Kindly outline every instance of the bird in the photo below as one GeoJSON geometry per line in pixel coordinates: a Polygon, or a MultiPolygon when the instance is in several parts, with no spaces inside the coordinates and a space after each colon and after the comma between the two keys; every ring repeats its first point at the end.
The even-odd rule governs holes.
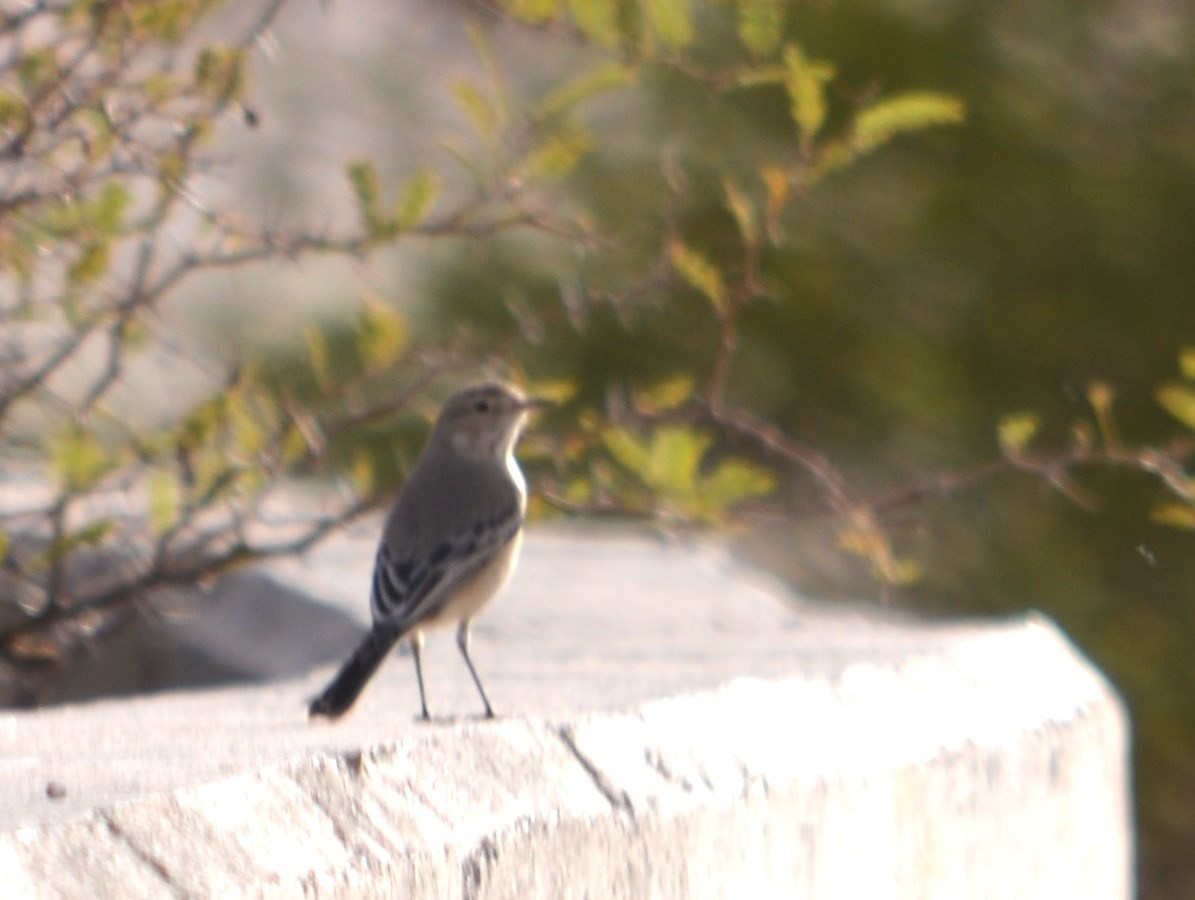
{"type": "Polygon", "coordinates": [[[513,451],[530,412],[552,404],[546,400],[526,397],[520,390],[502,383],[489,382],[466,387],[450,397],[442,408],[426,442],[385,521],[376,556],[370,596],[372,628],[327,687],[309,705],[309,716],[336,719],[349,710],[395,644],[404,639],[410,642],[419,690],[422,720],[429,720],[421,658],[424,632],[432,627],[457,625],[456,642],[483,703],[486,718],[494,718],[493,709],[469,653],[471,621],[505,586],[515,568],[521,544],[527,493],[526,483],[513,451]]]}

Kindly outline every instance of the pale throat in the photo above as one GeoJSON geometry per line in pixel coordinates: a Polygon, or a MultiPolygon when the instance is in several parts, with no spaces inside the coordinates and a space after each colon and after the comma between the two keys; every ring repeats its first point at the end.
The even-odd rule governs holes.
{"type": "Polygon", "coordinates": [[[513,451],[513,441],[505,455],[505,465],[509,475],[516,487],[523,503],[526,501],[527,487],[525,478],[518,464],[513,451]]]}

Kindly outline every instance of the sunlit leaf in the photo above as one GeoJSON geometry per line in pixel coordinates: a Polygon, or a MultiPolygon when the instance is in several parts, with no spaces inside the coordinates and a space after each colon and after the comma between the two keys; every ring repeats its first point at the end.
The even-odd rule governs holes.
{"type": "Polygon", "coordinates": [[[608,61],[584,72],[576,78],[568,81],[551,91],[537,107],[536,114],[539,119],[549,118],[572,109],[580,103],[598,94],[632,85],[636,79],[636,72],[634,68],[618,62],[608,61]]]}
{"type": "Polygon", "coordinates": [[[692,8],[689,0],[645,0],[649,20],[656,35],[667,48],[674,50],[682,49],[692,42],[695,34],[692,8]]]}
{"type": "Polygon", "coordinates": [[[1040,426],[1040,418],[1035,412],[1023,412],[1005,416],[998,424],[998,438],[1001,449],[1006,455],[1015,456],[1023,452],[1035,436],[1040,426]]]}
{"type": "Polygon", "coordinates": [[[559,0],[503,0],[503,7],[507,13],[513,17],[532,24],[538,24],[554,19],[560,4],[559,0]]]}
{"type": "Polygon", "coordinates": [[[490,100],[473,83],[461,80],[456,83],[449,89],[458,106],[480,136],[487,139],[492,139],[497,131],[499,119],[498,112],[490,100]]]}
{"type": "Polygon", "coordinates": [[[227,100],[238,96],[245,90],[245,80],[243,63],[244,59],[243,51],[238,48],[210,46],[200,52],[195,65],[195,82],[199,90],[220,100],[227,100]]]}
{"type": "Polygon", "coordinates": [[[88,490],[114,465],[114,458],[95,435],[76,425],[72,425],[51,439],[49,449],[49,464],[51,474],[55,482],[72,491],[88,490]]]}
{"type": "Polygon", "coordinates": [[[1195,346],[1189,346],[1182,349],[1179,359],[1180,372],[1185,379],[1191,380],[1195,380],[1195,346]]]}
{"type": "Polygon", "coordinates": [[[304,330],[308,351],[308,355],[312,371],[321,389],[326,391],[330,389],[332,382],[329,348],[324,333],[315,325],[308,325],[304,330]]]}
{"type": "Polygon", "coordinates": [[[384,229],[386,223],[381,213],[380,192],[376,168],[370,160],[354,160],[347,165],[346,172],[354,193],[359,218],[366,231],[374,236],[384,229]]]}
{"type": "Polygon", "coordinates": [[[589,38],[599,45],[608,48],[613,48],[619,44],[621,37],[621,30],[619,24],[619,0],[569,0],[568,5],[569,13],[577,28],[589,38]]]}
{"type": "Polygon", "coordinates": [[[80,286],[93,283],[108,271],[110,259],[110,243],[104,239],[95,239],[85,244],[81,252],[70,265],[68,269],[68,281],[75,286],[80,286]]]}
{"type": "Polygon", "coordinates": [[[709,476],[702,480],[701,491],[703,499],[717,507],[722,508],[747,499],[764,496],[773,492],[777,483],[776,475],[766,468],[745,460],[729,459],[720,463],[709,476]]]}
{"type": "Polygon", "coordinates": [[[563,486],[562,497],[568,502],[576,504],[582,504],[591,500],[593,496],[593,483],[588,477],[576,477],[571,479],[563,486]]]}
{"type": "Polygon", "coordinates": [[[962,123],[965,119],[965,106],[960,100],[949,95],[931,92],[908,92],[878,101],[859,112],[854,121],[853,134],[855,144],[863,151],[877,147],[899,133],[916,131],[935,126],[962,123]]]}
{"type": "Polygon", "coordinates": [[[395,220],[400,229],[410,229],[418,226],[424,221],[436,199],[439,189],[439,176],[435,171],[424,169],[412,176],[403,187],[396,209],[395,220]]]}
{"type": "Polygon", "coordinates": [[[375,463],[371,455],[363,451],[358,451],[354,458],[351,473],[353,483],[359,493],[363,496],[368,496],[375,491],[377,484],[377,472],[375,463]]]}
{"type": "Polygon", "coordinates": [[[738,35],[749,51],[758,56],[769,54],[778,46],[782,36],[782,10],[780,0],[739,0],[738,35]]]}
{"type": "Polygon", "coordinates": [[[644,482],[651,488],[681,495],[695,493],[698,467],[711,442],[711,437],[690,427],[676,426],[662,426],[652,435],[646,467],[642,474],[644,482]]]}
{"type": "Polygon", "coordinates": [[[899,586],[906,586],[914,584],[920,581],[923,575],[923,568],[920,562],[913,557],[895,557],[882,573],[887,583],[899,586]]]}
{"type": "Polygon", "coordinates": [[[632,395],[636,409],[646,413],[657,413],[679,407],[693,396],[695,384],[693,377],[687,374],[681,374],[661,380],[646,386],[637,386],[632,389],[632,395]]]}
{"type": "Polygon", "coordinates": [[[726,298],[726,288],[721,274],[718,269],[697,251],[689,247],[678,238],[673,238],[668,246],[669,258],[674,268],[689,285],[707,297],[717,310],[721,310],[724,306],[726,298]]]}
{"type": "Polygon", "coordinates": [[[588,133],[578,130],[572,130],[566,133],[554,135],[530,153],[524,164],[526,171],[532,178],[548,180],[561,179],[574,169],[592,145],[593,139],[588,133]]]}
{"type": "Polygon", "coordinates": [[[913,583],[921,578],[921,566],[916,560],[896,556],[886,534],[878,528],[866,524],[849,526],[838,532],[837,543],[841,549],[866,561],[874,578],[888,584],[901,585],[913,583]]]}
{"type": "Polygon", "coordinates": [[[1106,444],[1112,445],[1117,442],[1117,432],[1113,409],[1115,394],[1111,386],[1103,381],[1093,381],[1087,387],[1087,398],[1092,407],[1095,414],[1101,437],[1106,444]]]}
{"type": "Polygon", "coordinates": [[[571,379],[559,379],[555,380],[537,380],[526,388],[529,396],[549,401],[557,405],[563,404],[575,397],[579,389],[578,383],[571,379]]]}
{"type": "Polygon", "coordinates": [[[148,516],[151,526],[157,534],[163,534],[178,522],[183,496],[182,486],[174,473],[163,469],[156,469],[148,478],[148,516]]]}
{"type": "Polygon", "coordinates": [[[722,181],[727,200],[727,207],[734,218],[744,245],[750,248],[757,246],[759,239],[759,227],[756,215],[756,211],[751,201],[732,179],[727,178],[722,181]]]}
{"type": "Polygon", "coordinates": [[[97,198],[90,204],[89,215],[92,226],[101,234],[108,237],[116,235],[120,230],[123,223],[124,215],[132,201],[131,195],[125,186],[114,182],[107,182],[97,198]]]}
{"type": "Polygon", "coordinates": [[[814,163],[808,174],[808,183],[814,184],[827,174],[836,170],[841,169],[858,159],[863,151],[853,140],[828,140],[819,145],[814,163]]]}
{"type": "Polygon", "coordinates": [[[1177,502],[1168,502],[1157,506],[1151,511],[1151,519],[1158,524],[1190,530],[1195,530],[1195,507],[1189,504],[1177,502]]]}
{"type": "Polygon", "coordinates": [[[622,467],[643,477],[646,471],[649,457],[647,445],[640,439],[625,428],[615,426],[604,430],[601,436],[602,444],[611,455],[622,467]]]}
{"type": "Polygon", "coordinates": [[[373,369],[382,369],[395,364],[406,350],[409,340],[407,325],[405,319],[394,307],[373,296],[367,296],[364,307],[357,319],[355,328],[357,346],[367,366],[373,369]]]}
{"type": "Polygon", "coordinates": [[[760,175],[765,187],[767,198],[767,204],[765,214],[765,224],[770,238],[774,241],[779,241],[780,235],[779,219],[791,192],[791,182],[787,171],[777,166],[767,166],[760,170],[760,175]]]}
{"type": "Polygon", "coordinates": [[[1167,384],[1158,388],[1155,394],[1156,399],[1168,413],[1188,428],[1195,431],[1195,387],[1184,384],[1167,384]]]}
{"type": "Polygon", "coordinates": [[[264,407],[265,397],[250,397],[244,390],[233,390],[228,393],[226,400],[227,423],[235,450],[244,457],[254,457],[264,449],[267,441],[267,427],[270,417],[264,407]]]}
{"type": "Polygon", "coordinates": [[[314,443],[320,439],[307,429],[295,425],[288,429],[280,444],[279,453],[279,460],[285,466],[292,465],[313,455],[318,455],[323,446],[314,443]]]}
{"type": "Polygon", "coordinates": [[[784,52],[786,75],[785,84],[790,98],[791,114],[803,137],[811,141],[822,130],[827,114],[826,85],[835,75],[835,69],[827,63],[808,59],[797,45],[789,45],[784,52]]]}

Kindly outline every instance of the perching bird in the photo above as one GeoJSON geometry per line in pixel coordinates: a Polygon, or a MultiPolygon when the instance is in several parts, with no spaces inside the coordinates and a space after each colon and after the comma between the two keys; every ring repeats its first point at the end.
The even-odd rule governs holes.
{"type": "Polygon", "coordinates": [[[337,718],[349,709],[395,643],[406,637],[411,643],[419,689],[422,719],[429,719],[421,665],[423,631],[431,627],[457,624],[457,644],[484,704],[486,718],[494,713],[469,654],[470,622],[505,585],[515,566],[521,542],[526,500],[526,482],[512,453],[529,411],[549,404],[502,384],[488,383],[462,389],[445,403],[427,442],[386,521],[377,552],[371,593],[372,629],[334,679],[310,705],[309,715],[337,718]]]}

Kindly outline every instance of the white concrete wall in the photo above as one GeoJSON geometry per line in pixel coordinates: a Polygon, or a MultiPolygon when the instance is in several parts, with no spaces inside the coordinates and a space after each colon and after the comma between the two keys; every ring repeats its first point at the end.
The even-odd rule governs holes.
{"type": "MultiPolygon", "coordinates": [[[[1132,895],[1127,723],[1123,708],[1104,680],[1046,620],[931,624],[798,605],[771,581],[736,565],[715,548],[668,545],[646,536],[565,530],[531,533],[523,566],[508,595],[478,624],[473,651],[500,719],[478,721],[479,702],[449,639],[429,645],[427,674],[434,724],[414,722],[417,699],[409,658],[389,662],[351,717],[339,724],[307,723],[303,704],[332,670],[257,687],[170,694],[0,715],[0,893],[4,896],[331,896],[492,897],[1127,898],[1132,895]]],[[[310,559],[274,567],[269,574],[363,618],[373,540],[369,527],[339,538],[310,559]]],[[[304,637],[319,657],[333,653],[314,628],[304,637]]],[[[241,599],[251,619],[253,591],[241,599]]]]}

